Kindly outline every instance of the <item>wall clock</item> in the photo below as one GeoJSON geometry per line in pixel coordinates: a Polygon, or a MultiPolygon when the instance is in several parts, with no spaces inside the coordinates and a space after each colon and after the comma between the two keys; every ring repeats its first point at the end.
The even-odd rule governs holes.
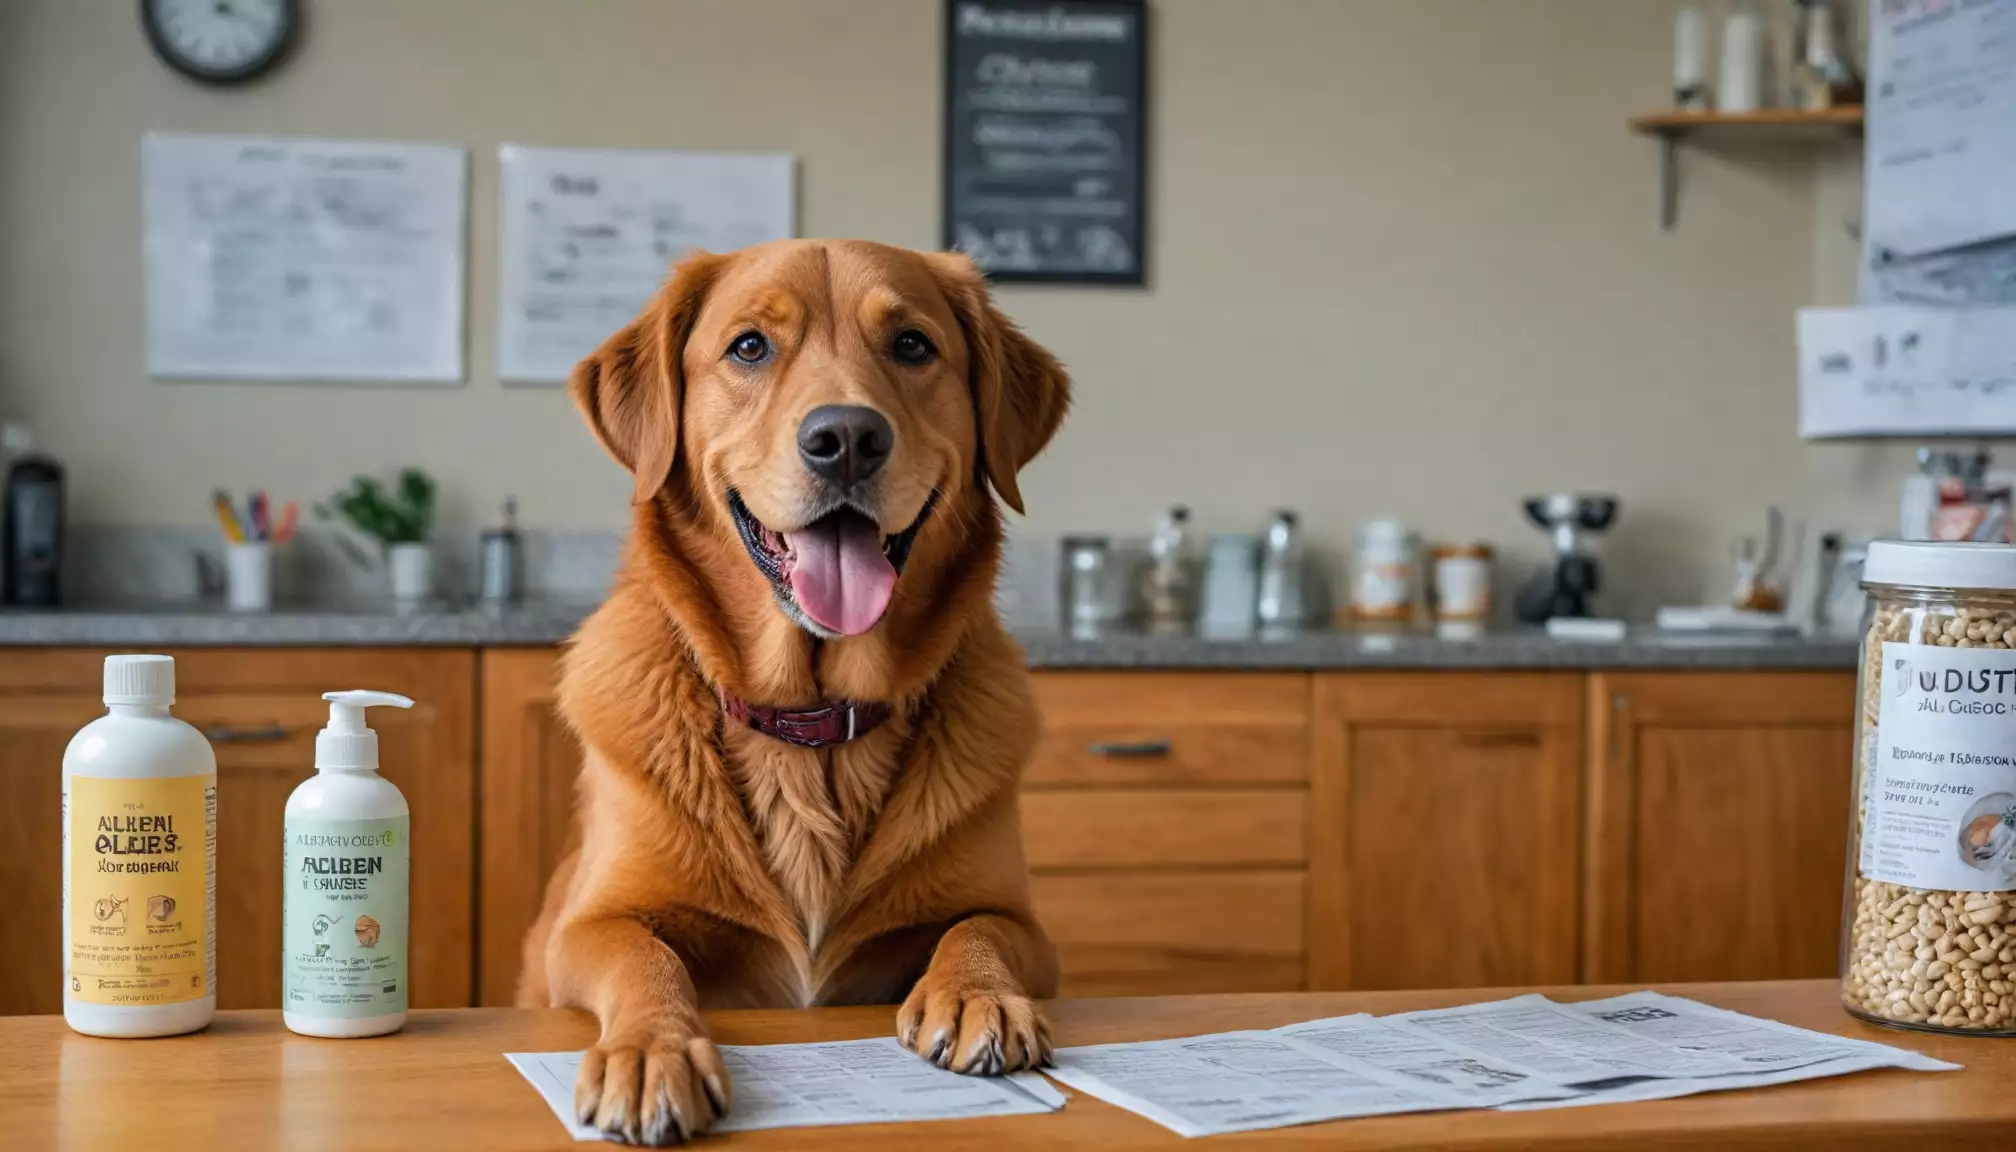
{"type": "Polygon", "coordinates": [[[223,85],[245,82],[265,73],[282,59],[296,38],[299,22],[298,0],[140,0],[142,26],[153,49],[169,66],[200,82],[223,85]]]}

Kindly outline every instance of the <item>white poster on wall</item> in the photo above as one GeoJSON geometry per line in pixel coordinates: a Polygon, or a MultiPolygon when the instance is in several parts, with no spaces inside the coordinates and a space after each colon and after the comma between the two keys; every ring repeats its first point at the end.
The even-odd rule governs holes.
{"type": "Polygon", "coordinates": [[[326,380],[456,383],[462,380],[467,153],[459,147],[364,141],[149,133],[142,142],[146,370],[153,376],[207,379],[326,380]]]}
{"type": "Polygon", "coordinates": [[[1904,306],[1801,309],[1798,320],[1800,435],[1809,438],[1967,433],[1985,435],[2016,434],[2016,323],[2007,322],[2008,309],[1939,309],[1904,306]]]}
{"type": "Polygon", "coordinates": [[[636,316],[676,260],[692,249],[723,251],[794,235],[793,160],[789,155],[568,149],[504,145],[500,150],[500,274],[497,333],[497,372],[505,382],[563,383],[576,363],[636,316]]]}

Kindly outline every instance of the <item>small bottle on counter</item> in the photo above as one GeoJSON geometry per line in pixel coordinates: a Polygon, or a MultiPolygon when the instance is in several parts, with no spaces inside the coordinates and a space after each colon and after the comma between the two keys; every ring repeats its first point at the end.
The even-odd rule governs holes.
{"type": "Polygon", "coordinates": [[[335,1038],[376,1036],[396,1031],[405,1023],[409,996],[407,954],[409,907],[410,808],[397,787],[379,775],[378,735],[365,723],[365,710],[372,706],[413,707],[412,699],[383,691],[342,691],[323,694],[331,706],[328,725],[316,736],[316,774],[296,788],[286,804],[283,933],[283,1019],[289,1030],[306,1035],[335,1038]]]}
{"type": "Polygon", "coordinates": [[[1354,620],[1372,622],[1405,622],[1413,617],[1417,593],[1419,566],[1414,535],[1403,522],[1392,518],[1379,518],[1362,525],[1358,535],[1351,585],[1350,613],[1354,620]]]}
{"type": "Polygon", "coordinates": [[[1492,598],[1492,549],[1482,542],[1462,545],[1444,544],[1431,548],[1433,600],[1437,622],[1459,622],[1482,623],[1490,617],[1492,598]]]}
{"type": "Polygon", "coordinates": [[[1273,515],[1264,537],[1258,593],[1257,615],[1260,628],[1272,632],[1298,629],[1306,624],[1308,612],[1307,565],[1296,513],[1282,508],[1273,515]]]}
{"type": "Polygon", "coordinates": [[[483,604],[493,607],[513,603],[520,599],[522,567],[522,540],[516,524],[516,498],[507,496],[503,502],[499,527],[482,532],[480,539],[479,598],[483,604]]]}
{"type": "Polygon", "coordinates": [[[204,735],[169,713],[175,698],[174,660],[166,655],[114,655],[104,661],[103,698],[109,713],[80,729],[65,751],[62,767],[64,1016],[71,1029],[91,1036],[158,1038],[206,1028],[215,1013],[216,759],[204,735]]]}
{"type": "Polygon", "coordinates": [[[1173,505],[1163,514],[1150,540],[1150,562],[1143,578],[1143,602],[1148,630],[1160,633],[1184,632],[1191,628],[1197,612],[1196,582],[1196,563],[1190,528],[1190,510],[1185,505],[1173,505]]]}

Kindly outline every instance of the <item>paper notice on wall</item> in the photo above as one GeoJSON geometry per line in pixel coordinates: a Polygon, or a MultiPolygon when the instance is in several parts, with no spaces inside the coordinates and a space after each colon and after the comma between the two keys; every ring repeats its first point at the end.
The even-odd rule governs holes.
{"type": "Polygon", "coordinates": [[[2016,234],[2016,89],[2016,0],[1887,0],[1871,4],[1864,235],[1871,254],[1910,258],[2016,234]]]}
{"type": "Polygon", "coordinates": [[[466,151],[445,146],[282,137],[201,136],[149,133],[142,142],[146,368],[152,376],[194,378],[459,382],[463,375],[463,347],[466,151]]]}
{"type": "Polygon", "coordinates": [[[1798,374],[1800,433],[1804,438],[1958,434],[1995,435],[2016,433],[2016,309],[1951,309],[1888,307],[1802,309],[1798,318],[1798,374]]]}
{"type": "MultiPolygon", "coordinates": [[[[721,1045],[719,1050],[731,1081],[732,1109],[710,1128],[716,1133],[782,1128],[902,1122],[1045,1113],[1065,1107],[1066,1097],[1033,1072],[1000,1077],[970,1077],[936,1067],[900,1046],[892,1037],[863,1040],[755,1046],[721,1045]]],[[[581,1052],[509,1053],[505,1058],[527,1078],[576,1141],[609,1139],[596,1128],[578,1121],[573,1114],[573,1090],[581,1052]]]]}
{"type": "Polygon", "coordinates": [[[725,251],[794,235],[793,159],[787,155],[539,148],[510,144],[500,147],[500,274],[497,335],[497,372],[504,381],[534,383],[563,383],[576,363],[636,316],[678,259],[693,250],[725,251]]]}

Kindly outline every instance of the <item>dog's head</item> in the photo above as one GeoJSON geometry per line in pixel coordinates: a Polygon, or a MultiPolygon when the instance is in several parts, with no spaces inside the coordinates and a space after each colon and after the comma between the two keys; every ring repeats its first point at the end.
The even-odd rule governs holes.
{"type": "Polygon", "coordinates": [[[925,253],[856,241],[782,241],[722,255],[696,254],[685,259],[640,316],[577,367],[568,388],[603,446],[635,476],[634,502],[673,501],[680,513],[739,541],[748,562],[740,577],[763,580],[785,616],[821,638],[863,634],[880,622],[914,553],[933,545],[944,554],[993,489],[1011,508],[1023,509],[1015,474],[1050,440],[1068,405],[1068,380],[1059,363],[993,307],[978,269],[963,255],[925,253]]]}

